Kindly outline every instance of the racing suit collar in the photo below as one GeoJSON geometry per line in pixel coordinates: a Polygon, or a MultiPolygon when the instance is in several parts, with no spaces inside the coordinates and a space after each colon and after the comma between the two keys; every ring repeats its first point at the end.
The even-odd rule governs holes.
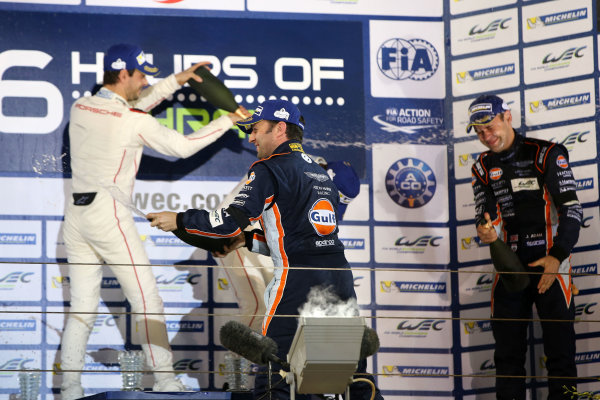
{"type": "Polygon", "coordinates": [[[521,145],[523,141],[523,136],[520,135],[518,131],[513,128],[514,134],[514,138],[513,142],[509,148],[499,153],[498,154],[498,155],[502,161],[505,161],[513,157],[517,152],[521,145]]]}
{"type": "Polygon", "coordinates": [[[272,154],[277,154],[288,153],[291,151],[297,151],[304,152],[300,141],[293,139],[285,142],[281,144],[274,150],[272,154]]]}
{"type": "Polygon", "coordinates": [[[114,99],[120,102],[127,107],[130,107],[128,103],[123,97],[116,93],[105,87],[101,87],[97,94],[95,95],[108,99],[114,99]]]}

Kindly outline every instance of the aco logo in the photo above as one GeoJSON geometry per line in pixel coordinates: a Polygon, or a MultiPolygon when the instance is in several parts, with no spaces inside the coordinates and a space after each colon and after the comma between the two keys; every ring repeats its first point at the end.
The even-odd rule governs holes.
{"type": "Polygon", "coordinates": [[[499,180],[503,173],[502,169],[498,168],[492,168],[489,173],[489,177],[493,180],[499,180]]]}
{"type": "Polygon", "coordinates": [[[322,198],[315,202],[309,211],[308,216],[313,227],[319,236],[327,236],[334,232],[336,228],[336,219],[334,207],[329,200],[322,198]]]}
{"type": "Polygon", "coordinates": [[[436,179],[432,169],[424,161],[414,158],[405,158],[397,161],[389,168],[385,177],[386,190],[393,201],[403,207],[410,208],[417,208],[423,206],[429,202],[435,194],[436,184],[436,179]]]}

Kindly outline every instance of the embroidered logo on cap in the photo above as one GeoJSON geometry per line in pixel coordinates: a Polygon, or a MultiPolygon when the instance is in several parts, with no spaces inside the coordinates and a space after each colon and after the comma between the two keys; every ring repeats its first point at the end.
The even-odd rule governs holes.
{"type": "Polygon", "coordinates": [[[111,69],[112,67],[115,71],[116,70],[126,69],[126,62],[125,62],[120,58],[119,58],[111,64],[111,69]]]}
{"type": "Polygon", "coordinates": [[[280,110],[274,112],[274,116],[278,118],[280,118],[288,120],[290,116],[289,112],[286,111],[285,108],[281,108],[280,110]]]}

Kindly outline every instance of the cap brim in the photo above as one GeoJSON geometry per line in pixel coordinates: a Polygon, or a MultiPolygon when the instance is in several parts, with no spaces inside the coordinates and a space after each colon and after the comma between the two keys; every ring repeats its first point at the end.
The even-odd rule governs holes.
{"type": "Polygon", "coordinates": [[[468,133],[470,132],[472,127],[475,126],[484,126],[490,124],[497,114],[493,116],[489,115],[488,115],[486,120],[483,120],[483,117],[478,120],[469,123],[466,128],[466,132],[468,133]]]}
{"type": "Polygon", "coordinates": [[[160,72],[159,68],[154,65],[147,62],[143,64],[136,68],[141,72],[147,75],[154,76],[156,76],[160,74],[160,72]]]}
{"type": "Polygon", "coordinates": [[[252,129],[252,125],[262,120],[262,117],[254,113],[252,116],[246,119],[236,122],[236,124],[242,131],[246,133],[250,133],[252,129]]]}

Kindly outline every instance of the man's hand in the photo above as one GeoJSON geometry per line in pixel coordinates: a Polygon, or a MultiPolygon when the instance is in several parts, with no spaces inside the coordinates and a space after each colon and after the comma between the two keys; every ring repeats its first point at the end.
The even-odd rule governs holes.
{"type": "Polygon", "coordinates": [[[488,244],[494,242],[498,238],[495,230],[492,224],[491,219],[489,213],[485,212],[484,215],[486,222],[485,224],[481,224],[477,226],[477,232],[478,236],[482,242],[488,244]]]}
{"type": "Polygon", "coordinates": [[[234,124],[239,121],[243,119],[249,118],[251,115],[245,107],[241,106],[239,106],[239,107],[235,112],[231,113],[228,114],[228,116],[234,124]]]}
{"type": "Polygon", "coordinates": [[[206,61],[204,62],[200,62],[195,64],[189,68],[174,75],[179,85],[184,85],[188,80],[192,79],[200,83],[202,82],[202,78],[193,72],[198,68],[205,66],[211,63],[206,61]]]}
{"type": "Polygon", "coordinates": [[[232,238],[232,239],[229,245],[225,246],[224,247],[224,251],[222,252],[211,252],[211,253],[213,257],[222,258],[224,257],[231,252],[235,250],[244,246],[245,244],[245,236],[243,232],[242,233],[232,238]]]}
{"type": "Polygon", "coordinates": [[[174,231],[177,227],[177,223],[176,219],[178,213],[167,211],[156,213],[148,213],[145,217],[149,220],[152,227],[156,227],[166,232],[174,231]]]}
{"type": "Polygon", "coordinates": [[[533,267],[540,266],[544,267],[544,273],[541,277],[537,287],[540,294],[545,293],[551,286],[556,278],[560,263],[556,258],[550,255],[548,255],[528,264],[528,266],[533,267]]]}

